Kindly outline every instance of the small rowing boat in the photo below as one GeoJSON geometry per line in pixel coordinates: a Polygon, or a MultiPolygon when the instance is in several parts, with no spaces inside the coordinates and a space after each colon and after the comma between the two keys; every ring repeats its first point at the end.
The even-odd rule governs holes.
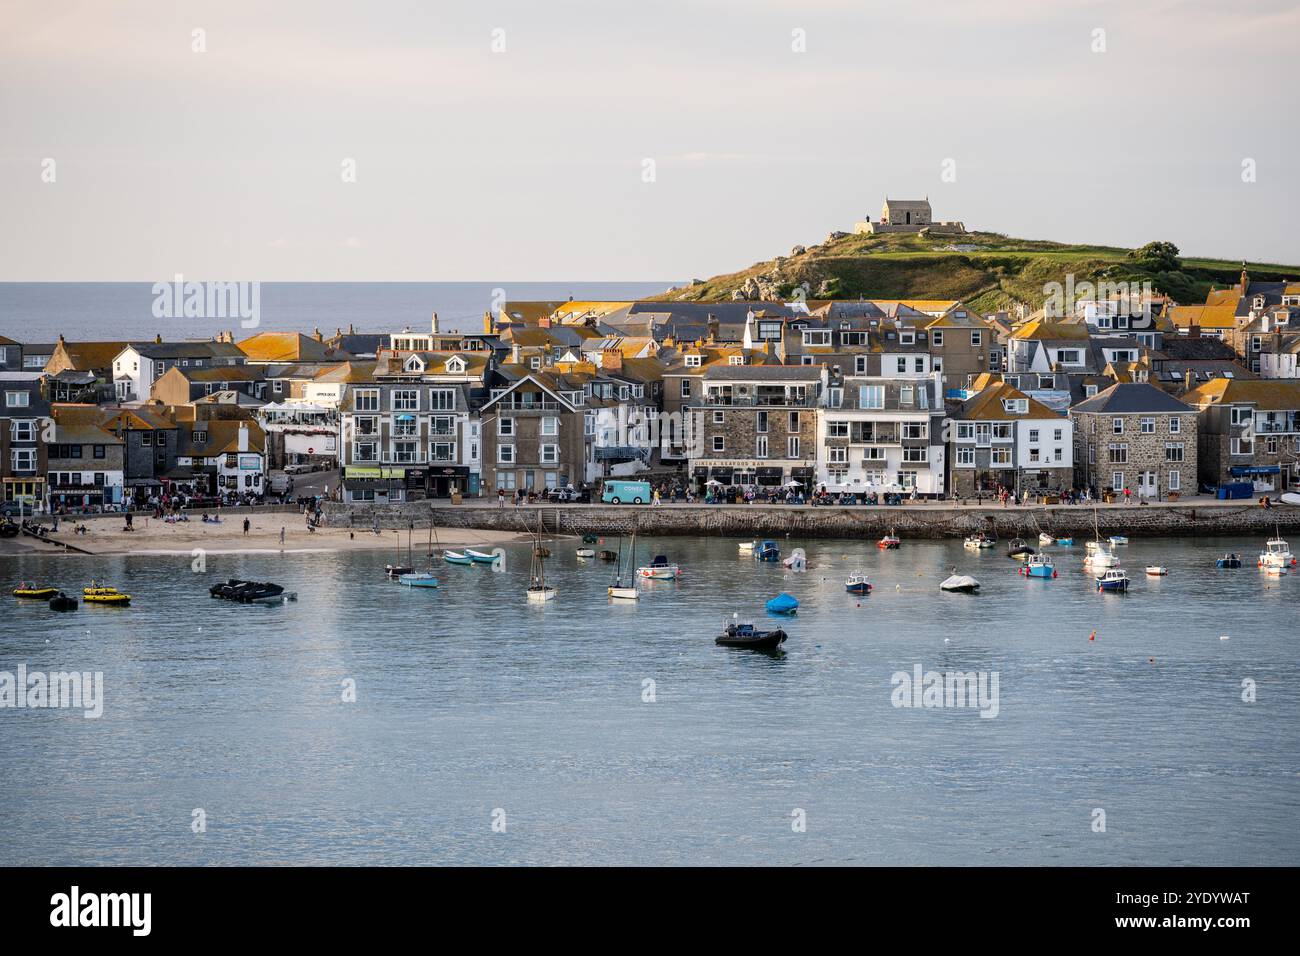
{"type": "Polygon", "coordinates": [[[443,558],[446,563],[457,565],[471,565],[475,562],[467,555],[459,552],[451,551],[444,551],[443,558]]]}
{"type": "Polygon", "coordinates": [[[398,579],[399,583],[407,587],[420,588],[437,588],[439,584],[437,577],[431,572],[414,572],[401,575],[398,579]]]}
{"type": "Polygon", "coordinates": [[[472,549],[466,548],[463,553],[475,563],[490,564],[494,563],[497,559],[495,555],[481,552],[472,549]]]}
{"type": "Polygon", "coordinates": [[[1160,577],[1168,575],[1168,569],[1162,566],[1154,565],[1145,567],[1145,571],[1146,575],[1152,577],[1160,577]]]}

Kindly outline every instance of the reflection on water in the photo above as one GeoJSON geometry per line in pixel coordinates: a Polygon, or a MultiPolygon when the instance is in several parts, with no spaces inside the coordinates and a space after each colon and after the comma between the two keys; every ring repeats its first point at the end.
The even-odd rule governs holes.
{"type": "Polygon", "coordinates": [[[1116,863],[1294,864],[1300,705],[1295,645],[1300,575],[1267,580],[1252,567],[1217,572],[1213,559],[1229,548],[1253,557],[1259,542],[1236,539],[1136,540],[1121,552],[1135,583],[1130,595],[1099,595],[1082,569],[1082,548],[1060,550],[1057,580],[1025,580],[1001,549],[972,554],[955,542],[906,542],[900,551],[880,552],[869,542],[803,540],[811,570],[799,575],[739,555],[731,539],[641,540],[641,556],[664,553],[686,569],[678,582],[646,582],[639,603],[607,600],[613,565],[573,557],[578,542],[556,542],[547,574],[559,597],[542,607],[526,603],[527,547],[509,547],[507,568],[442,566],[439,591],[402,588],[382,577],[383,554],[209,555],[207,574],[192,574],[186,557],[0,558],[5,580],[46,578],[71,591],[95,576],[132,592],[131,609],[86,607],[66,616],[6,597],[0,668],[103,670],[106,702],[100,721],[69,711],[0,710],[0,800],[6,832],[0,863],[1116,863]],[[999,715],[982,720],[977,709],[894,708],[892,675],[922,670],[998,673],[999,715]],[[285,607],[238,606],[208,598],[207,585],[222,577],[273,579],[300,596],[285,607]],[[721,649],[712,641],[733,612],[791,633],[780,655],[721,649]],[[982,581],[982,595],[941,595],[936,585],[954,566],[982,581]],[[784,590],[802,602],[794,619],[767,617],[762,602],[784,590]],[[845,594],[844,577],[860,567],[877,587],[868,598],[845,594]],[[1106,809],[1107,833],[1092,833],[1092,810],[1106,809]],[[190,832],[193,809],[206,811],[207,833],[190,832]],[[1168,565],[1168,578],[1144,578],[1146,563],[1168,565]],[[791,830],[794,810],[806,811],[807,832],[791,830]],[[1241,701],[1245,679],[1257,686],[1256,703],[1241,701]],[[505,811],[506,833],[491,829],[495,809],[505,811]],[[344,680],[355,681],[356,702],[343,702],[344,680]]]}

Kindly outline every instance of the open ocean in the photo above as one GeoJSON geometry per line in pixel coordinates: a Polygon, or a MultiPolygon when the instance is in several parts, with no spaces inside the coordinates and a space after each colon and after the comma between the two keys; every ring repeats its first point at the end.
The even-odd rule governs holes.
{"type": "Polygon", "coordinates": [[[351,326],[358,332],[390,332],[406,327],[425,328],[436,310],[443,330],[481,331],[483,313],[493,308],[494,299],[555,301],[636,299],[662,293],[677,282],[655,282],[317,282],[262,282],[260,323],[257,329],[241,329],[237,319],[155,318],[153,283],[0,283],[0,333],[21,342],[50,343],[62,333],[68,340],[111,341],[152,339],[157,333],[168,339],[205,338],[232,329],[240,339],[259,331],[302,331],[309,334],[318,327],[326,336],[351,326]]]}

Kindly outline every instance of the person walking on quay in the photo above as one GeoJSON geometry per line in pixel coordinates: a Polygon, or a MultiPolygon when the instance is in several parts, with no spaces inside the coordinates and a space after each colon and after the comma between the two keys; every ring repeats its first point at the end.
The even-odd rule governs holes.
{"type": "Polygon", "coordinates": [[[250,529],[250,521],[246,516],[243,522],[243,535],[248,536],[250,529]]]}
{"type": "Polygon", "coordinates": [[[504,508],[505,502],[505,491],[503,487],[498,487],[497,493],[499,508],[504,508]]]}
{"type": "Polygon", "coordinates": [[[652,506],[655,507],[659,506],[661,502],[661,497],[659,489],[655,488],[652,495],[652,506]]]}
{"type": "Polygon", "coordinates": [[[1131,505],[1131,492],[1130,488],[1126,486],[1123,490],[1125,505],[1131,505]]]}

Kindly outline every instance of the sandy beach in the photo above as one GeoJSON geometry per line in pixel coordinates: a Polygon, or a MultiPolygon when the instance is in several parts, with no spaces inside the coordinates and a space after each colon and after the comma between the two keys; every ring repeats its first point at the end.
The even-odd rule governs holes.
{"type": "MultiPolygon", "coordinates": [[[[405,531],[386,530],[376,535],[370,529],[319,527],[314,533],[307,531],[304,517],[296,512],[251,514],[249,534],[242,533],[244,514],[226,515],[219,524],[205,523],[198,519],[176,523],[136,516],[133,531],[124,531],[121,515],[62,521],[54,539],[93,554],[188,554],[198,547],[210,553],[253,553],[404,549],[408,539],[405,531]],[[88,533],[79,536],[72,531],[77,523],[84,523],[88,533]],[[283,527],[285,538],[281,544],[280,533],[283,527]]],[[[515,532],[452,528],[435,529],[434,546],[446,548],[489,546],[529,540],[515,532]]],[[[26,536],[9,541],[5,553],[78,553],[59,549],[26,536]]],[[[429,540],[428,527],[416,529],[411,539],[413,550],[422,554],[429,540]]]]}

